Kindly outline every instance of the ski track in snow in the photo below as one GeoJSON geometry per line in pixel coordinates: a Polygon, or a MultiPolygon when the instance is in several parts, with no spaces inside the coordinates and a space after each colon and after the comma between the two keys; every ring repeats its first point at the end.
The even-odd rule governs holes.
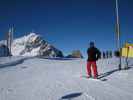
{"type": "MultiPolygon", "coordinates": [[[[117,60],[119,59],[114,58],[112,59],[100,60],[97,62],[98,66],[98,70],[100,74],[108,72],[112,71],[110,70],[115,70],[112,72],[108,75],[105,74],[108,81],[104,81],[93,79],[82,78],[79,76],[86,75],[86,62],[87,61],[78,59],[79,60],[65,60],[67,61],[59,60],[50,60],[46,59],[32,58],[33,59],[28,59],[26,60],[22,63],[11,67],[1,68],[0,69],[0,100],[133,100],[133,94],[132,96],[133,88],[133,80],[132,76],[133,74],[133,70],[132,68],[128,70],[124,71],[115,71],[117,67],[117,60]],[[66,96],[66,99],[62,99],[65,98],[66,96]]],[[[133,64],[133,60],[129,61],[132,63],[131,65],[133,64]]]]}

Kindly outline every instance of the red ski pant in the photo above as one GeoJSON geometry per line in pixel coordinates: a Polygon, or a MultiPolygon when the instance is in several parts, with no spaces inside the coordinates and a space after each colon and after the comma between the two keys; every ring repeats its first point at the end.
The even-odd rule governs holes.
{"type": "Polygon", "coordinates": [[[87,71],[89,76],[93,75],[92,74],[91,71],[91,67],[92,68],[94,76],[94,78],[97,78],[98,74],[97,69],[96,61],[88,61],[87,64],[87,71]]]}

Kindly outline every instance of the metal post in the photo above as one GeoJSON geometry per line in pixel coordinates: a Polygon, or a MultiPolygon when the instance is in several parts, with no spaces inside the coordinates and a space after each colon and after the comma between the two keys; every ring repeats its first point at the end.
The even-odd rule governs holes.
{"type": "Polygon", "coordinates": [[[11,27],[9,30],[9,49],[11,55],[11,27]]]}
{"type": "MultiPolygon", "coordinates": [[[[8,37],[9,39],[9,35],[10,34],[6,33],[6,45],[9,51],[8,43],[9,45],[8,37]]],[[[6,51],[6,55],[9,56],[9,55],[6,51]]]]}
{"type": "MultiPolygon", "coordinates": [[[[11,31],[11,47],[12,47],[13,39],[14,32],[14,28],[12,26],[11,31]]],[[[12,48],[11,49],[11,54],[12,52],[12,48]]]]}
{"type": "Polygon", "coordinates": [[[120,40],[120,29],[119,16],[119,11],[118,0],[116,0],[116,23],[117,33],[116,31],[117,35],[117,48],[120,54],[119,57],[119,70],[121,70],[121,53],[120,40]]]}
{"type": "Polygon", "coordinates": [[[13,28],[10,28],[8,34],[8,47],[9,49],[10,55],[11,57],[11,52],[12,52],[11,48],[13,40],[13,28]]]}

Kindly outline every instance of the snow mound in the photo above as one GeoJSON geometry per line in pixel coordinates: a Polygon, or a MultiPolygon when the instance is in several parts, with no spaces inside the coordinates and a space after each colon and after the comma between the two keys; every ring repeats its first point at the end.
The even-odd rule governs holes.
{"type": "Polygon", "coordinates": [[[14,66],[18,64],[20,64],[26,59],[28,58],[22,57],[1,57],[0,60],[0,68],[2,68],[10,66],[14,66]]]}

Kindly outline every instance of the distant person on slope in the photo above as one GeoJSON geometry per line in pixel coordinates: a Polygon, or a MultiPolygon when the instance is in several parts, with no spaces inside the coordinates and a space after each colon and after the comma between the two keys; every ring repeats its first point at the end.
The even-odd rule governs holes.
{"type": "Polygon", "coordinates": [[[87,63],[87,67],[88,77],[92,77],[91,67],[92,69],[94,74],[94,78],[97,78],[98,76],[97,67],[96,62],[100,57],[101,54],[99,50],[95,47],[94,42],[90,42],[90,46],[87,51],[88,56],[87,63]]]}

